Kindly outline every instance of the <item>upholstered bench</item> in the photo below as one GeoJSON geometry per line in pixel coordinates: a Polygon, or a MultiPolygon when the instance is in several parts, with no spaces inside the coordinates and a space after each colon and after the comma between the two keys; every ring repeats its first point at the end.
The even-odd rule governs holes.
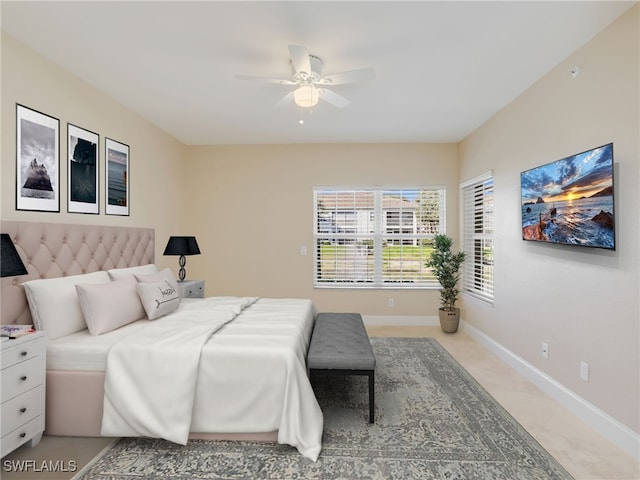
{"type": "Polygon", "coordinates": [[[369,422],[374,424],[374,400],[375,358],[361,315],[356,313],[319,313],[316,317],[307,357],[307,367],[311,378],[315,372],[321,371],[345,375],[368,375],[369,389],[369,422]]]}

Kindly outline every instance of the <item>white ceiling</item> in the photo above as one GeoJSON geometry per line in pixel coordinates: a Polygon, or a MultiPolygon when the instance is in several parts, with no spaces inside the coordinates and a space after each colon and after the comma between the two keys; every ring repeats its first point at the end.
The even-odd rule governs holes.
{"type": "Polygon", "coordinates": [[[67,69],[186,144],[341,143],[402,142],[457,142],[465,137],[624,12],[636,2],[595,1],[515,2],[380,2],[294,2],[184,2],[180,1],[104,2],[1,2],[2,29],[49,59],[67,69]],[[302,45],[324,60],[324,74],[369,67],[376,69],[375,81],[332,88],[352,101],[344,110],[322,102],[311,112],[303,111],[304,126],[298,124],[302,111],[293,104],[276,109],[275,104],[293,87],[236,80],[235,75],[261,75],[289,78],[291,73],[287,45],[302,45]]]}

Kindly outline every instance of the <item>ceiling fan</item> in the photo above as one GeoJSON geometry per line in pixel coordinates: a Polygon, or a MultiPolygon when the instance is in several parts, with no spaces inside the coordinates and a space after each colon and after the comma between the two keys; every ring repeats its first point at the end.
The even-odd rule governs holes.
{"type": "Polygon", "coordinates": [[[322,71],[323,61],[315,55],[310,55],[305,47],[294,45],[288,46],[293,74],[292,79],[280,79],[256,76],[237,75],[236,78],[244,80],[256,80],[283,85],[297,86],[297,88],[286,95],[277,103],[278,107],[293,102],[300,107],[307,108],[315,107],[320,99],[338,108],[343,108],[350,104],[349,100],[329,89],[328,86],[347,84],[373,80],[375,76],[374,68],[368,68],[344,72],[323,76],[322,71]]]}

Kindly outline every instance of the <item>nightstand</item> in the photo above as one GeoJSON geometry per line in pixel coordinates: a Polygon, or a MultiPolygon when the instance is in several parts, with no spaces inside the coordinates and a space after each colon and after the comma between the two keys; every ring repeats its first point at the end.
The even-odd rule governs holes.
{"type": "Polygon", "coordinates": [[[0,457],[3,457],[23,444],[28,442],[31,447],[36,446],[41,439],[45,426],[45,389],[46,367],[45,332],[36,332],[14,339],[1,341],[1,416],[2,420],[1,431],[1,448],[0,457]]]}
{"type": "Polygon", "coordinates": [[[185,280],[178,283],[179,290],[182,298],[204,298],[205,294],[204,289],[204,280],[185,280]]]}

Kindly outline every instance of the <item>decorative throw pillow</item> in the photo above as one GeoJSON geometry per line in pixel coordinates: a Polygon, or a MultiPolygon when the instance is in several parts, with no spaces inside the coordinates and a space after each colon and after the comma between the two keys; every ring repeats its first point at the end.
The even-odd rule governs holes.
{"type": "Polygon", "coordinates": [[[158,267],[154,264],[149,264],[145,265],[131,267],[111,269],[107,271],[112,281],[113,280],[119,280],[125,277],[136,275],[146,275],[153,274],[158,272],[158,267]]]}
{"type": "Polygon", "coordinates": [[[172,312],[177,308],[180,302],[180,295],[176,283],[166,279],[155,282],[139,282],[136,286],[141,301],[148,318],[153,320],[172,312]]]}
{"type": "Polygon", "coordinates": [[[92,273],[48,279],[38,279],[23,283],[36,330],[46,330],[48,339],[51,340],[74,333],[87,328],[76,291],[76,284],[94,284],[111,282],[107,271],[98,271],[92,273]]]}
{"type": "Polygon", "coordinates": [[[82,311],[88,328],[91,335],[98,335],[111,331],[145,317],[145,312],[136,289],[137,282],[131,273],[123,278],[104,284],[89,285],[85,284],[77,284],[76,288],[82,311]]]}

